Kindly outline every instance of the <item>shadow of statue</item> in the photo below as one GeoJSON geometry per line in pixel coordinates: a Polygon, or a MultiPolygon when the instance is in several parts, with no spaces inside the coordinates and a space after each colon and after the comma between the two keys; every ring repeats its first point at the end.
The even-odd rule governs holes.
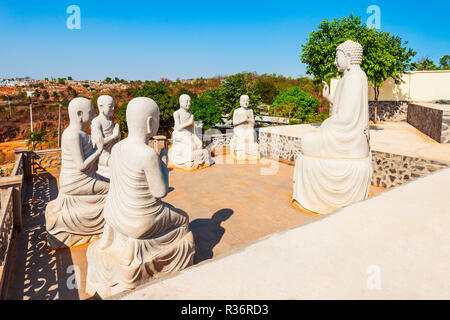
{"type": "Polygon", "coordinates": [[[45,219],[45,210],[48,203],[56,198],[58,193],[57,180],[50,173],[33,176],[32,181],[26,185],[27,189],[25,203],[23,207],[23,231],[18,234],[15,242],[11,274],[8,290],[8,299],[29,300],[79,299],[78,290],[70,288],[69,282],[72,274],[68,273],[69,267],[73,264],[70,249],[65,250],[51,251],[47,248],[47,235],[45,219]]]}
{"type": "Polygon", "coordinates": [[[213,248],[220,242],[226,230],[221,225],[222,222],[227,220],[234,212],[230,209],[221,209],[213,214],[213,216],[209,219],[199,219],[193,220],[190,224],[190,228],[193,234],[196,248],[194,259],[194,264],[196,264],[213,257],[213,248]]]}

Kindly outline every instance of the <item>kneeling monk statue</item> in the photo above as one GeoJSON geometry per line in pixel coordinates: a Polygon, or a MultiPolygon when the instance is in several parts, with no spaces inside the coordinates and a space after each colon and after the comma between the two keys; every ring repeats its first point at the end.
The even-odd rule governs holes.
{"type": "Polygon", "coordinates": [[[59,182],[59,193],[56,199],[48,203],[45,214],[46,222],[48,246],[52,249],[83,244],[95,239],[102,233],[104,224],[103,210],[110,183],[102,177],[96,174],[99,157],[103,150],[103,139],[99,138],[94,144],[90,137],[85,131],[86,127],[90,124],[94,116],[93,105],[88,99],[79,97],[72,100],[69,104],[68,109],[70,124],[63,133],[61,142],[62,152],[62,161],[59,182]]]}
{"type": "Polygon", "coordinates": [[[161,200],[168,192],[168,169],[155,150],[148,146],[148,140],[156,134],[159,126],[159,108],[151,98],[138,97],[129,102],[126,112],[129,134],[127,138],[117,143],[112,150],[110,164],[111,171],[110,182],[110,189],[106,202],[104,213],[106,224],[101,239],[89,246],[87,252],[88,267],[86,285],[86,293],[97,294],[103,298],[125,290],[131,290],[144,281],[154,277],[178,271],[192,264],[195,251],[193,234],[189,229],[189,219],[186,214],[176,212],[161,200]]]}
{"type": "Polygon", "coordinates": [[[372,172],[371,155],[369,143],[368,84],[366,73],[360,68],[364,48],[358,43],[348,40],[337,47],[335,62],[339,71],[344,73],[343,77],[339,80],[334,98],[329,97],[329,89],[325,83],[324,95],[333,105],[331,116],[323,122],[316,132],[305,134],[301,139],[301,152],[296,161],[294,172],[294,186],[293,199],[299,203],[305,209],[322,214],[328,213],[336,209],[367,198],[371,181],[372,172]]]}

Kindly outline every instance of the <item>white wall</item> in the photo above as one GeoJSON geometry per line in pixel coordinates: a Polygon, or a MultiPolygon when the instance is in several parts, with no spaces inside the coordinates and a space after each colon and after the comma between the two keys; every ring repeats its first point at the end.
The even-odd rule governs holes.
{"type": "MultiPolygon", "coordinates": [[[[380,90],[379,100],[396,101],[433,101],[441,99],[450,100],[450,70],[439,70],[435,71],[414,71],[409,74],[406,74],[402,76],[403,83],[396,86],[392,78],[388,79],[380,90]]],[[[332,79],[330,89],[333,96],[336,89],[337,79],[332,79]]],[[[374,99],[374,89],[369,85],[369,101],[374,99]]]]}

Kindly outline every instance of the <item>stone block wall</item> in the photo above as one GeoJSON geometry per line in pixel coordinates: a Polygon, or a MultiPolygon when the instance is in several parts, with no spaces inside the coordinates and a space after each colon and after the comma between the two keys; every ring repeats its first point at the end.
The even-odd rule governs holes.
{"type": "MultiPolygon", "coordinates": [[[[372,185],[386,188],[390,188],[421,177],[433,172],[450,166],[450,163],[446,163],[425,159],[395,154],[372,150],[372,156],[373,170],[372,185]]],[[[294,165],[297,157],[301,152],[300,141],[301,138],[261,131],[259,132],[259,143],[260,151],[262,156],[268,158],[281,161],[289,164],[294,165]]]]}
{"type": "Polygon", "coordinates": [[[442,123],[442,119],[443,111],[438,109],[428,107],[423,105],[417,104],[410,104],[408,107],[407,122],[422,132],[438,142],[441,142],[442,123]]]}
{"type": "MultiPolygon", "coordinates": [[[[378,121],[406,121],[407,117],[408,103],[407,101],[378,101],[377,118],[378,121]]],[[[369,117],[371,121],[374,121],[374,101],[369,101],[369,117]]]]}

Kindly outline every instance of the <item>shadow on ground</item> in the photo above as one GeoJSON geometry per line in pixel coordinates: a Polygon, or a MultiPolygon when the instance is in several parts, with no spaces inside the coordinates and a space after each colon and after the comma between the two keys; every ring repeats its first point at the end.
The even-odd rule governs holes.
{"type": "Polygon", "coordinates": [[[196,264],[213,257],[213,248],[220,242],[226,230],[221,225],[222,222],[227,220],[233,213],[233,210],[226,208],[228,209],[222,209],[214,213],[210,219],[199,219],[193,220],[190,224],[190,228],[193,234],[196,247],[196,252],[194,258],[194,264],[196,264]]]}
{"type": "Polygon", "coordinates": [[[70,268],[73,264],[69,248],[51,252],[47,247],[47,234],[45,224],[45,209],[48,202],[56,198],[58,193],[57,180],[50,174],[36,176],[27,185],[27,190],[23,208],[23,231],[17,235],[13,255],[7,299],[31,300],[74,299],[79,299],[78,291],[72,286],[75,284],[74,273],[70,268]]]}

